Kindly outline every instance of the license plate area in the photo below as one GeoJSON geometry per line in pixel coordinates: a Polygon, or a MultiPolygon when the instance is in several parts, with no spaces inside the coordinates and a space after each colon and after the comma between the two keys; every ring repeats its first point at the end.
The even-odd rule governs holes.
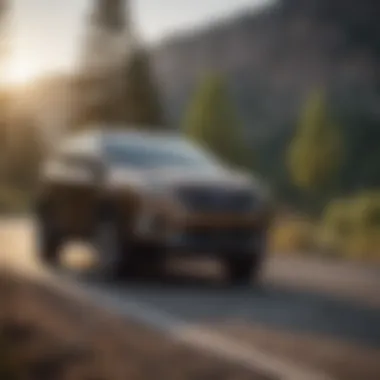
{"type": "Polygon", "coordinates": [[[231,229],[209,228],[190,228],[192,229],[187,229],[184,233],[185,240],[191,244],[201,245],[207,247],[228,247],[243,246],[247,245],[251,242],[253,234],[253,228],[235,228],[231,229]]]}

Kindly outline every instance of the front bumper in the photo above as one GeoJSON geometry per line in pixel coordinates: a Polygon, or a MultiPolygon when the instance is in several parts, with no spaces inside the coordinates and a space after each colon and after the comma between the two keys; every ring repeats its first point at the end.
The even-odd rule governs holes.
{"type": "Polygon", "coordinates": [[[236,231],[235,233],[219,231],[206,231],[201,233],[195,233],[185,232],[173,235],[160,240],[160,244],[168,250],[185,253],[203,255],[226,255],[231,254],[250,255],[254,255],[262,252],[264,247],[263,240],[263,234],[252,232],[248,235],[245,231],[236,231]]]}
{"type": "Polygon", "coordinates": [[[153,223],[153,227],[149,229],[149,224],[145,223],[145,231],[140,231],[137,235],[142,242],[149,242],[164,248],[168,251],[193,254],[202,254],[224,255],[233,254],[256,255],[265,251],[267,225],[264,217],[248,215],[204,215],[194,215],[176,219],[166,220],[162,225],[153,223]]]}

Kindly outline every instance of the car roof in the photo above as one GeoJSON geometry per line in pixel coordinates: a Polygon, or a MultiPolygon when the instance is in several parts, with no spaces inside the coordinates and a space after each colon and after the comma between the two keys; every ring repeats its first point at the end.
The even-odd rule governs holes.
{"type": "Polygon", "coordinates": [[[59,148],[59,151],[66,153],[64,154],[80,153],[88,155],[93,155],[97,156],[102,154],[106,145],[113,142],[120,142],[124,139],[131,141],[135,140],[137,142],[143,140],[145,141],[177,138],[183,137],[178,133],[174,131],[160,131],[155,129],[142,131],[132,127],[120,126],[110,126],[106,125],[89,128],[83,131],[78,132],[66,137],[59,148]]]}

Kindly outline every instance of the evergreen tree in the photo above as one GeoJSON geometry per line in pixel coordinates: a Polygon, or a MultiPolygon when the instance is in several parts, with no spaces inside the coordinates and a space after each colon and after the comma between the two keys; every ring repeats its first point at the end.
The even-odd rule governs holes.
{"type": "Polygon", "coordinates": [[[92,10],[88,19],[84,43],[80,51],[80,55],[78,77],[74,87],[75,98],[73,123],[76,130],[94,124],[113,124],[120,122],[121,86],[124,74],[121,69],[124,64],[126,54],[129,50],[132,32],[129,20],[129,8],[127,0],[95,0],[92,5],[92,10]]]}
{"type": "Polygon", "coordinates": [[[340,167],[342,160],[342,143],[339,131],[333,121],[328,111],[324,95],[322,92],[315,92],[308,100],[301,116],[299,124],[294,137],[288,149],[288,167],[293,183],[299,188],[308,192],[316,192],[327,186],[340,167]]]}
{"type": "Polygon", "coordinates": [[[190,138],[211,150],[214,154],[230,164],[245,166],[251,166],[251,161],[244,140],[242,128],[240,121],[234,108],[226,87],[221,77],[213,75],[205,79],[196,93],[185,116],[184,125],[184,132],[190,138]]]}
{"type": "Polygon", "coordinates": [[[164,123],[162,109],[160,104],[158,91],[150,64],[149,54],[144,48],[140,47],[134,30],[131,9],[127,0],[97,0],[90,21],[88,37],[83,50],[83,70],[76,86],[79,94],[75,124],[80,127],[87,124],[97,123],[138,126],[144,128],[163,127],[164,123]]]}
{"type": "Polygon", "coordinates": [[[163,128],[165,123],[163,115],[163,111],[161,106],[157,84],[153,75],[149,59],[149,53],[144,49],[140,48],[135,51],[130,60],[126,65],[124,97],[121,104],[123,117],[123,123],[131,125],[136,125],[143,128],[163,128]]]}

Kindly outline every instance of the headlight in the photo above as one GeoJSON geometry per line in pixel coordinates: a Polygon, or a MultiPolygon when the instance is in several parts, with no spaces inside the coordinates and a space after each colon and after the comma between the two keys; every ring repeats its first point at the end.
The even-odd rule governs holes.
{"type": "Polygon", "coordinates": [[[112,188],[122,188],[128,185],[133,185],[137,187],[141,187],[145,186],[145,182],[143,177],[139,175],[135,172],[124,168],[113,168],[108,172],[107,182],[108,186],[112,188]]]}

